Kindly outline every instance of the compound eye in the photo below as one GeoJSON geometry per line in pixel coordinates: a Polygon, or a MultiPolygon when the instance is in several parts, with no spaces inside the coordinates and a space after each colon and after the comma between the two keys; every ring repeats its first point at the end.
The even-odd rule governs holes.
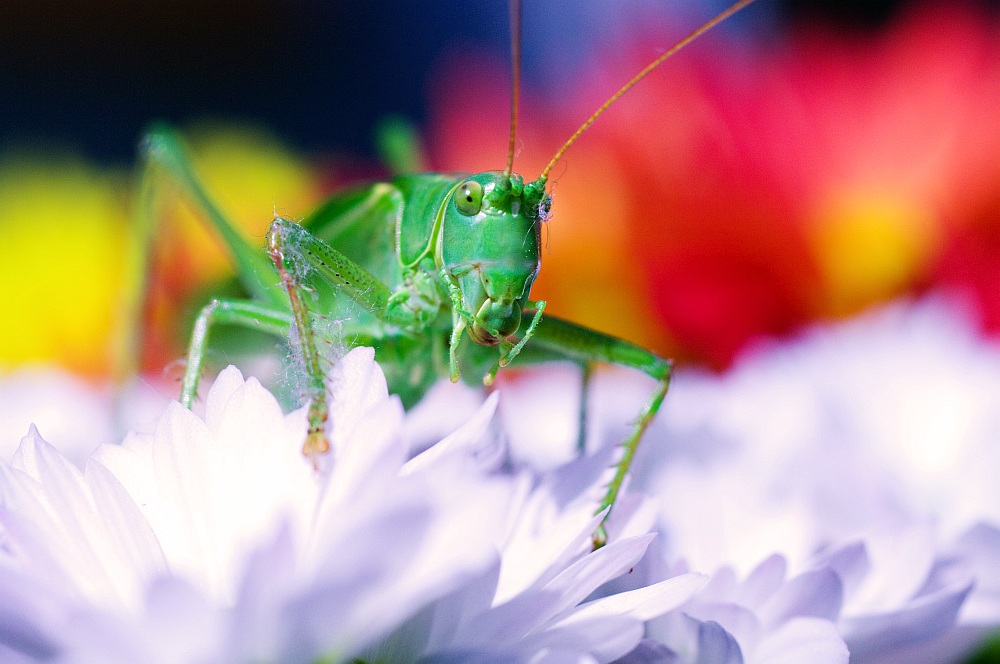
{"type": "Polygon", "coordinates": [[[455,192],[454,199],[456,207],[460,213],[466,216],[474,216],[479,214],[482,205],[483,191],[482,185],[476,181],[472,180],[468,180],[461,184],[455,192]]]}

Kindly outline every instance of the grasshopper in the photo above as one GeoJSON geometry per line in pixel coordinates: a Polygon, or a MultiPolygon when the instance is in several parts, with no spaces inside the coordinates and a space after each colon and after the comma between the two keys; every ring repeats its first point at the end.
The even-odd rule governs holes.
{"type": "MultiPolygon", "coordinates": [[[[179,401],[189,408],[196,395],[211,330],[222,324],[264,331],[289,340],[301,363],[308,407],[308,427],[302,452],[314,462],[330,451],[325,363],[320,344],[335,335],[351,344],[373,346],[391,389],[409,407],[440,378],[475,380],[490,386],[499,370],[516,359],[523,365],[568,359],[583,368],[584,390],[594,364],[608,363],[641,371],[656,381],[656,387],[634,422],[596,512],[610,514],[643,434],[662,405],[670,382],[672,362],[639,346],[544,313],[547,303],[530,299],[531,287],[540,270],[540,233],[552,200],[546,191],[550,170],[585,130],[619,98],[675,52],[753,0],[741,0],[685,37],[635,76],[593,113],[556,153],[535,181],[527,181],[513,171],[520,68],[520,1],[510,4],[513,65],[510,140],[505,170],[466,175],[425,173],[397,176],[391,181],[353,189],[329,199],[299,223],[276,216],[267,231],[265,252],[250,243],[218,207],[198,179],[179,139],[169,128],[154,128],[144,141],[146,165],[141,194],[139,244],[148,248],[156,224],[151,195],[159,177],[172,181],[226,246],[248,299],[213,299],[197,316],[188,351],[179,401]],[[322,319],[341,321],[335,333],[319,325],[322,319]]],[[[593,536],[595,549],[606,542],[603,521],[593,536]]]]}

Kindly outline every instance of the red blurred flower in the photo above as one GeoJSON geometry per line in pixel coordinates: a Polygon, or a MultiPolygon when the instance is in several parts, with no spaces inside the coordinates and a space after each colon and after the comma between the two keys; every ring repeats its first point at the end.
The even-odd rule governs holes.
{"type": "Polygon", "coordinates": [[[985,209],[980,217],[954,229],[932,274],[931,283],[946,288],[967,299],[977,307],[985,330],[994,335],[1000,334],[1000,194],[992,207],[985,209]]]}

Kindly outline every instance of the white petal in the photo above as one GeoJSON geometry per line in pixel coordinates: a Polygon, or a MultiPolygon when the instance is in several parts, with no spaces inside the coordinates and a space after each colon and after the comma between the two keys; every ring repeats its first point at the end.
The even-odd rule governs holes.
{"type": "Polygon", "coordinates": [[[688,573],[652,585],[591,601],[581,605],[561,620],[559,624],[566,624],[581,620],[617,615],[628,616],[642,621],[646,621],[676,608],[688,600],[706,584],[707,576],[697,573],[688,573]]]}
{"type": "Polygon", "coordinates": [[[486,450],[482,442],[495,412],[499,397],[499,393],[493,392],[470,419],[458,429],[434,445],[412,459],[403,466],[401,473],[405,475],[413,472],[433,462],[446,454],[460,453],[471,454],[481,454],[486,450]]]}
{"type": "Polygon", "coordinates": [[[759,614],[768,627],[776,626],[791,618],[800,617],[813,617],[834,620],[838,617],[843,601],[843,586],[839,576],[832,569],[822,568],[805,572],[790,580],[777,590],[774,596],[757,610],[759,614]]]}
{"type": "Polygon", "coordinates": [[[971,588],[971,581],[943,588],[936,592],[921,596],[892,611],[882,614],[842,618],[839,622],[840,630],[851,649],[862,662],[864,658],[890,653],[893,649],[928,641],[952,628],[959,610],[971,588]]]}
{"type": "Polygon", "coordinates": [[[70,588],[101,604],[122,602],[133,603],[139,599],[142,584],[151,572],[161,569],[163,562],[147,525],[111,474],[91,473],[86,479],[81,471],[36,434],[26,436],[16,458],[16,465],[27,470],[5,469],[8,519],[7,529],[16,535],[17,545],[32,553],[24,562],[31,567],[40,566],[45,578],[58,578],[63,575],[70,588]],[[133,532],[117,533],[123,517],[137,529],[133,532]]]}
{"type": "Polygon", "coordinates": [[[787,563],[785,557],[778,554],[770,555],[756,567],[742,583],[733,599],[742,605],[756,606],[762,603],[781,587],[784,582],[787,569],[787,563]]]}
{"type": "Polygon", "coordinates": [[[332,425],[331,440],[336,450],[353,438],[353,427],[358,423],[367,420],[366,413],[389,398],[385,379],[380,367],[374,361],[374,350],[366,347],[356,347],[350,351],[336,363],[329,377],[329,388],[333,395],[330,407],[330,417],[332,425]]]}
{"type": "Polygon", "coordinates": [[[801,664],[805,662],[812,664],[846,664],[850,657],[847,648],[834,625],[828,621],[814,618],[797,618],[789,621],[773,632],[754,651],[747,664],[801,664]]]}
{"type": "Polygon", "coordinates": [[[492,604],[499,576],[500,564],[499,558],[486,571],[475,577],[471,581],[440,600],[434,608],[434,616],[425,651],[431,653],[442,650],[454,640],[460,626],[472,617],[485,613],[492,604]]]}
{"type": "Polygon", "coordinates": [[[758,617],[751,609],[730,603],[704,604],[695,601],[692,606],[684,607],[683,612],[703,622],[701,630],[702,636],[709,635],[718,648],[729,639],[735,639],[743,653],[754,651],[763,636],[763,630],[758,617]],[[713,634],[706,625],[715,624],[727,633],[726,639],[720,639],[718,634],[713,634]]]}
{"type": "Polygon", "coordinates": [[[325,490],[319,509],[319,520],[328,520],[327,512],[338,512],[358,496],[379,493],[387,483],[394,482],[405,459],[406,449],[401,433],[403,410],[399,400],[394,398],[383,401],[368,409],[362,420],[350,426],[351,438],[343,438],[338,448],[333,451],[333,469],[325,485],[325,490]]]}
{"type": "Polygon", "coordinates": [[[573,560],[580,558],[590,549],[592,533],[604,517],[604,513],[595,515],[593,503],[581,501],[561,509],[544,490],[536,490],[519,511],[510,536],[504,546],[503,566],[495,603],[501,603],[530,587],[541,587],[569,566],[573,560]]]}
{"type": "Polygon", "coordinates": [[[213,432],[217,432],[225,420],[226,405],[231,397],[244,386],[245,382],[243,375],[235,365],[229,365],[218,375],[212,385],[205,402],[205,422],[213,432]]]}
{"type": "Polygon", "coordinates": [[[874,533],[865,538],[866,547],[873,566],[873,573],[868,575],[866,581],[853,596],[848,597],[844,613],[875,613],[897,607],[915,595],[927,577],[934,563],[935,553],[935,531],[930,525],[918,524],[898,531],[874,533]]]}
{"type": "Polygon", "coordinates": [[[644,633],[642,621],[624,616],[601,616],[586,619],[570,624],[561,623],[526,638],[519,648],[524,652],[546,652],[557,651],[567,653],[575,653],[579,656],[586,654],[599,662],[610,662],[625,655],[634,649],[641,639],[644,633]]]}
{"type": "Polygon", "coordinates": [[[556,592],[560,597],[561,611],[575,606],[602,584],[625,573],[638,563],[654,535],[650,534],[616,541],[596,550],[567,568],[544,587],[544,592],[556,592]]]}

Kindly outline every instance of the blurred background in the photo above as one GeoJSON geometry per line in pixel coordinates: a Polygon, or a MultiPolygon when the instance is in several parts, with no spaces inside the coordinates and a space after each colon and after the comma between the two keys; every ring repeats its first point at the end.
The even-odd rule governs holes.
{"type": "MultiPolygon", "coordinates": [[[[985,334],[1000,334],[1000,14],[997,1],[899,2],[824,2],[760,0],[659,69],[604,116],[553,170],[553,215],[543,231],[543,269],[533,297],[549,300],[551,312],[654,348],[685,362],[721,370],[756,340],[786,335],[811,322],[841,318],[890,299],[937,289],[956,293],[976,311],[985,334]]],[[[470,171],[502,168],[506,150],[509,92],[507,7],[504,1],[370,2],[304,0],[174,1],[61,3],[53,0],[5,0],[0,9],[0,226],[7,250],[0,264],[0,309],[4,318],[0,371],[48,363],[100,380],[107,377],[121,339],[127,244],[138,172],[137,150],[145,127],[162,120],[179,128],[191,147],[199,174],[227,211],[260,241],[274,211],[297,218],[341,186],[389,176],[376,151],[376,128],[388,117],[404,118],[419,131],[431,169],[470,171]]],[[[525,0],[522,106],[516,170],[533,179],[560,145],[604,99],[657,55],[727,4],[712,0],[525,0]]],[[[229,275],[227,261],[182,205],[169,205],[158,239],[142,367],[154,376],[184,353],[192,307],[229,275]]]]}

